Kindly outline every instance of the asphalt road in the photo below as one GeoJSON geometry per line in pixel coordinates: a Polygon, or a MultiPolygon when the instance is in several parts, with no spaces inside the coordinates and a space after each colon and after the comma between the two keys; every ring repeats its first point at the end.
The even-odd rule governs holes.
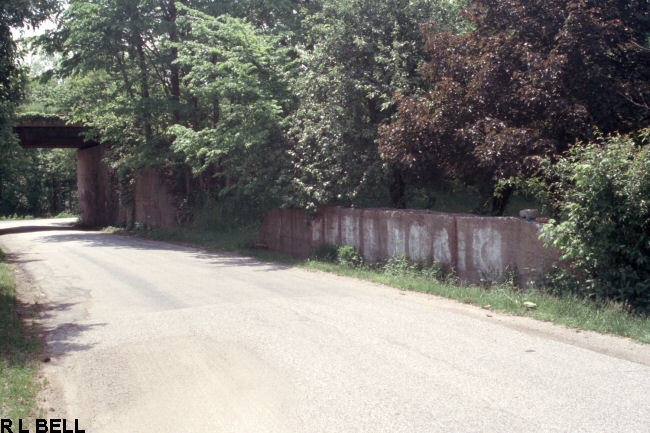
{"type": "Polygon", "coordinates": [[[42,364],[48,385],[41,402],[50,418],[77,419],[87,433],[218,432],[342,432],[650,432],[650,349],[629,341],[503,315],[441,299],[326,274],[300,270],[240,257],[108,234],[52,228],[53,221],[0,222],[0,245],[18,267],[22,302],[41,304],[39,319],[46,335],[48,361],[42,364]]]}

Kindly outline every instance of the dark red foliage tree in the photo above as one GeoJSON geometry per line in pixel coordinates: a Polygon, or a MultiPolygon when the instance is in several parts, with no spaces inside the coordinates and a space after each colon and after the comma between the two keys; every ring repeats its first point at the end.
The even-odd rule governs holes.
{"type": "MultiPolygon", "coordinates": [[[[420,70],[427,87],[423,95],[410,97],[397,95],[398,111],[392,123],[381,127],[379,143],[382,155],[407,175],[411,182],[438,177],[453,178],[476,186],[489,195],[499,180],[534,174],[539,156],[563,153],[572,142],[592,139],[595,133],[628,132],[650,124],[650,7],[648,1],[548,0],[473,0],[464,12],[472,30],[465,33],[435,32],[423,27],[425,47],[429,60],[420,70]]],[[[503,212],[509,192],[507,188],[493,204],[494,213],[503,212]]]]}

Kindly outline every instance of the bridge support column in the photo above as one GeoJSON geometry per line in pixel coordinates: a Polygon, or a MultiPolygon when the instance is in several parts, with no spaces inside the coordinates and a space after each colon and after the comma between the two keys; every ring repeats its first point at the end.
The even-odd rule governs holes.
{"type": "Polygon", "coordinates": [[[120,210],[117,179],[114,171],[103,161],[108,149],[108,145],[98,145],[93,147],[78,150],[76,155],[77,163],[77,174],[78,200],[81,213],[81,221],[83,225],[94,227],[113,225],[122,225],[125,213],[120,210]]]}

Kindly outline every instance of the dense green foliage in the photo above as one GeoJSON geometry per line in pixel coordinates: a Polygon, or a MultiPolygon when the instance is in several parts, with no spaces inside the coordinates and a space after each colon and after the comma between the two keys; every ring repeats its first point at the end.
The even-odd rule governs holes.
{"type": "Polygon", "coordinates": [[[254,201],[256,207],[267,208],[278,195],[273,180],[282,176],[285,142],[282,132],[281,123],[291,104],[291,95],[284,75],[289,61],[277,35],[265,33],[244,20],[225,15],[217,18],[182,6],[183,18],[178,23],[185,29],[187,41],[177,43],[178,57],[177,63],[183,72],[182,85],[192,103],[192,111],[186,124],[176,123],[167,131],[175,137],[171,149],[181,154],[196,175],[211,174],[213,183],[218,182],[217,198],[238,197],[237,203],[254,201]]]}
{"type": "Polygon", "coordinates": [[[309,19],[312,30],[309,38],[300,47],[300,55],[295,87],[298,104],[297,111],[289,118],[289,136],[292,141],[291,158],[294,169],[292,184],[292,204],[310,208],[333,203],[362,206],[384,204],[403,205],[403,194],[400,190],[400,176],[384,165],[377,150],[376,138],[378,126],[389,119],[394,110],[391,99],[393,92],[411,93],[417,91],[420,81],[417,69],[424,56],[418,24],[435,20],[439,28],[448,28],[456,25],[458,2],[405,1],[332,0],[323,3],[322,10],[309,19]],[[398,194],[389,194],[396,189],[398,194]]]}
{"type": "Polygon", "coordinates": [[[76,162],[73,149],[22,149],[17,146],[9,153],[4,153],[10,160],[11,164],[0,164],[0,216],[55,216],[62,212],[77,213],[76,162]]]}
{"type": "MultiPolygon", "coordinates": [[[[62,17],[59,28],[47,37],[46,46],[51,53],[60,53],[62,60],[55,71],[63,82],[63,91],[59,93],[60,105],[67,106],[72,118],[94,128],[97,140],[112,144],[111,161],[120,174],[122,188],[129,188],[134,170],[149,166],[161,167],[180,205],[187,209],[188,221],[196,206],[214,206],[214,201],[234,209],[247,203],[260,210],[279,202],[278,186],[285,157],[284,136],[281,124],[294,100],[285,80],[293,64],[287,53],[291,46],[289,42],[300,34],[301,11],[312,9],[301,2],[281,1],[264,3],[246,2],[167,1],[163,2],[94,0],[90,1],[72,0],[62,17]]],[[[122,191],[122,197],[132,196],[128,191],[122,191]]]]}
{"type": "Polygon", "coordinates": [[[60,27],[48,37],[48,48],[62,56],[57,75],[64,80],[55,105],[67,107],[74,118],[94,127],[99,139],[114,144],[113,160],[124,176],[145,165],[165,166],[182,202],[192,205],[235,197],[239,203],[258,198],[262,206],[281,203],[314,209],[325,204],[405,206],[415,187],[421,197],[430,196],[427,189],[444,187],[449,180],[472,185],[489,197],[499,184],[502,199],[494,204],[494,212],[502,213],[512,188],[503,188],[503,181],[518,176],[529,176],[539,170],[538,157],[563,152],[573,141],[592,139],[594,127],[606,132],[639,128],[648,120],[648,51],[646,45],[647,5],[643,2],[599,4],[560,0],[544,4],[521,0],[502,2],[474,0],[460,13],[464,2],[333,0],[315,2],[279,1],[267,3],[185,1],[96,0],[72,1],[61,18],[60,27]],[[190,167],[195,178],[189,183],[183,165],[190,167]]]}
{"type": "Polygon", "coordinates": [[[555,180],[553,187],[558,206],[562,209],[561,219],[548,225],[545,230],[550,243],[561,251],[564,257],[570,264],[572,272],[564,276],[571,281],[570,287],[582,294],[619,301],[635,309],[650,311],[650,148],[647,144],[650,137],[650,130],[646,129],[639,137],[617,135],[602,139],[595,143],[574,147],[567,158],[560,161],[552,170],[555,180]]]}
{"type": "Polygon", "coordinates": [[[43,208],[50,208],[49,204],[44,204],[40,195],[43,190],[49,188],[45,184],[49,181],[41,177],[37,166],[49,163],[34,153],[26,154],[19,148],[11,129],[16,107],[25,93],[27,72],[19,61],[17,45],[10,29],[26,26],[34,27],[44,20],[60,6],[58,0],[13,0],[0,3],[0,216],[9,213],[40,213],[43,208]],[[35,173],[39,176],[34,179],[29,176],[35,173]]]}
{"type": "MultiPolygon", "coordinates": [[[[376,148],[377,125],[388,120],[395,109],[390,99],[394,91],[417,92],[420,80],[417,69],[423,57],[419,23],[435,20],[441,30],[460,26],[457,11],[461,2],[435,1],[318,1],[232,2],[180,1],[153,2],[134,0],[71,0],[61,18],[58,29],[42,39],[46,48],[61,59],[54,74],[63,82],[51,105],[66,107],[72,118],[94,128],[97,139],[113,144],[112,160],[127,187],[133,171],[145,166],[163,166],[180,202],[192,209],[199,205],[237,207],[252,201],[258,209],[283,203],[311,208],[335,202],[356,205],[390,203],[389,185],[396,184],[401,191],[401,175],[383,163],[376,148]]],[[[392,202],[404,204],[400,192],[392,202]]]]}
{"type": "Polygon", "coordinates": [[[12,105],[19,100],[21,89],[22,69],[18,62],[16,50],[16,45],[11,32],[11,28],[19,28],[23,26],[36,26],[58,8],[59,4],[58,0],[13,0],[0,2],[0,118],[2,127],[12,113],[12,105]]]}
{"type": "Polygon", "coordinates": [[[449,178],[476,185],[487,195],[493,194],[497,185],[502,186],[492,211],[502,213],[511,190],[504,189],[502,181],[508,178],[534,175],[539,168],[540,156],[561,154],[576,140],[592,140],[597,129],[604,133],[633,131],[647,125],[650,119],[650,50],[647,44],[650,5],[643,1],[610,2],[567,0],[540,1],[526,0],[473,0],[464,12],[473,30],[465,33],[441,32],[436,29],[425,29],[425,48],[430,60],[421,68],[427,91],[424,95],[396,95],[399,110],[393,122],[382,129],[380,147],[386,159],[409,174],[414,183],[449,178]]]}

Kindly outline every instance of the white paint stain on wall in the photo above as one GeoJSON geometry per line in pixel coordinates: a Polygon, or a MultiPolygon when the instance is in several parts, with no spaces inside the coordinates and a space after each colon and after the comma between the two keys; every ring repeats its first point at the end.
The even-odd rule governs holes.
{"type": "Polygon", "coordinates": [[[357,248],[360,246],[359,237],[359,219],[351,216],[343,216],[341,223],[341,243],[344,245],[348,245],[353,246],[357,248]]]}
{"type": "Polygon", "coordinates": [[[395,257],[402,254],[406,254],[406,239],[404,231],[399,222],[395,220],[391,219],[387,221],[387,228],[388,232],[387,241],[387,250],[389,257],[395,257]]]}
{"type": "Polygon", "coordinates": [[[446,229],[442,229],[435,234],[433,241],[433,258],[435,262],[443,264],[451,264],[453,263],[451,255],[449,236],[446,229]]]}
{"type": "Polygon", "coordinates": [[[316,219],[311,221],[312,239],[312,240],[315,245],[319,245],[324,243],[324,242],[321,235],[322,231],[322,227],[323,223],[322,219],[316,219]]]}
{"type": "Polygon", "coordinates": [[[466,258],[467,250],[465,234],[459,231],[457,234],[457,240],[458,244],[457,249],[457,268],[460,273],[464,273],[467,269],[466,258]]]}
{"type": "Polygon", "coordinates": [[[431,233],[426,226],[421,223],[416,221],[411,224],[409,231],[409,259],[416,261],[426,261],[431,259],[432,255],[431,249],[432,245],[431,233]]]}
{"type": "Polygon", "coordinates": [[[337,245],[339,242],[339,222],[338,218],[327,217],[325,220],[325,224],[326,224],[324,233],[325,235],[325,239],[323,239],[324,243],[331,245],[337,245]]]}
{"type": "Polygon", "coordinates": [[[363,253],[365,258],[372,261],[376,260],[380,258],[378,252],[379,248],[378,241],[378,234],[375,229],[375,221],[372,219],[366,219],[363,224],[363,233],[362,233],[364,244],[363,253]]]}
{"type": "Polygon", "coordinates": [[[504,269],[502,257],[502,238],[501,233],[491,228],[478,228],[473,230],[472,239],[472,260],[475,268],[483,278],[494,279],[499,279],[504,269]]]}

